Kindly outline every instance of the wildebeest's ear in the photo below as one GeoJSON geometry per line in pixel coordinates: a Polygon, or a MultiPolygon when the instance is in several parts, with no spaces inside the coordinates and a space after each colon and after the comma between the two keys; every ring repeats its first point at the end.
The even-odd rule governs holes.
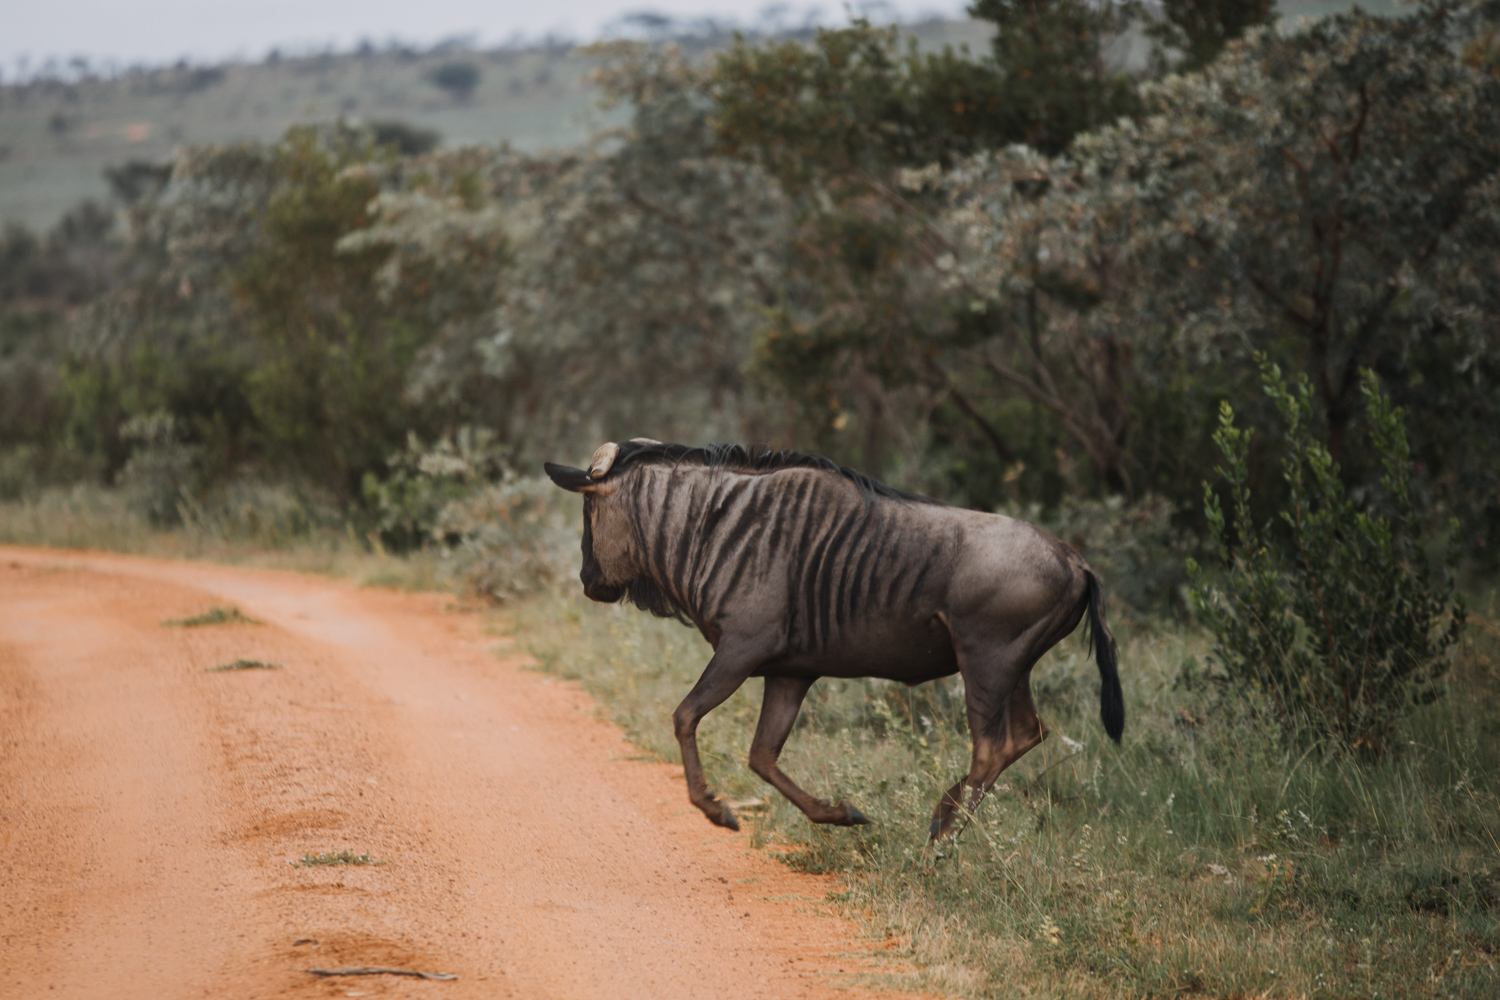
{"type": "Polygon", "coordinates": [[[572,492],[581,492],[587,487],[594,485],[594,481],[585,470],[567,466],[546,462],[543,467],[547,474],[556,485],[572,492]]]}

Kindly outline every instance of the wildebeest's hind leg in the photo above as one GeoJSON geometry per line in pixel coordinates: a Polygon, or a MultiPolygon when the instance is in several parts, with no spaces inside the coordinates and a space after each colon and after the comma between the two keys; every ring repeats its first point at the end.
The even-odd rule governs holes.
{"type": "Polygon", "coordinates": [[[970,772],[943,795],[934,812],[929,833],[934,841],[949,833],[957,817],[960,802],[971,815],[1003,770],[1045,739],[1047,731],[1036,711],[1028,687],[1033,660],[1018,674],[1001,666],[989,671],[965,672],[967,711],[973,742],[970,772]]]}
{"type": "Polygon", "coordinates": [[[738,830],[738,822],[728,804],[716,797],[704,778],[696,742],[696,730],[703,717],[731,696],[766,658],[760,650],[725,641],[720,646],[691,691],[674,712],[674,732],[679,743],[690,800],[716,825],[738,830]]]}
{"type": "Polygon", "coordinates": [[[795,722],[803,700],[814,681],[806,678],[769,676],[765,678],[763,705],[749,756],[750,767],[800,809],[814,823],[850,826],[868,823],[868,819],[846,800],[835,806],[824,800],[815,799],[789,778],[779,767],[777,761],[795,722]]]}

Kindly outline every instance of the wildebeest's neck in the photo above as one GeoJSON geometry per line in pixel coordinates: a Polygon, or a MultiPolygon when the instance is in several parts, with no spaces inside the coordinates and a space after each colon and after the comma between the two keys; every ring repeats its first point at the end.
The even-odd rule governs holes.
{"type": "Polygon", "coordinates": [[[633,468],[620,496],[630,504],[636,566],[641,577],[630,599],[651,612],[670,616],[680,611],[712,641],[729,617],[753,615],[763,622],[789,622],[813,644],[826,640],[836,618],[835,603],[847,611],[865,583],[879,571],[880,526],[902,502],[868,495],[837,471],[797,468],[754,474],[695,466],[644,465],[633,468]]]}

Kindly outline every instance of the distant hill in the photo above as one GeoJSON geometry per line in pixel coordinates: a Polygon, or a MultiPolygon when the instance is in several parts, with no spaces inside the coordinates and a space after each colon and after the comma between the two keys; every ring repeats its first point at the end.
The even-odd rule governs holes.
{"type": "Polygon", "coordinates": [[[104,167],[129,160],[165,160],[178,145],[276,139],[291,124],[344,117],[370,121],[398,121],[437,132],[445,144],[507,141],[523,151],[576,145],[605,120],[595,112],[596,95],[586,79],[591,61],[568,48],[521,51],[451,52],[369,51],[206,67],[180,67],[130,72],[112,80],[48,81],[0,88],[0,220],[18,220],[36,228],[47,226],[81,198],[105,194],[104,167]],[[469,96],[458,96],[431,82],[440,67],[469,64],[478,70],[478,82],[469,96]]]}
{"type": "MultiPolygon", "coordinates": [[[[624,122],[626,109],[601,112],[589,76],[594,62],[574,47],[559,46],[489,51],[374,49],[208,66],[179,66],[131,71],[111,79],[49,80],[0,87],[0,223],[15,221],[44,230],[81,199],[106,195],[104,168],[134,160],[165,161],[179,145],[277,139],[290,124],[348,118],[371,122],[397,122],[437,133],[443,146],[506,142],[523,152],[577,146],[595,129],[624,122]],[[463,77],[475,76],[472,92],[462,93],[463,77]],[[471,66],[478,74],[452,70],[453,65],[471,66]],[[446,90],[437,80],[446,79],[461,86],[446,90]]],[[[967,44],[976,51],[987,47],[988,25],[972,21],[935,21],[908,27],[924,47],[967,44]]],[[[1338,0],[1294,0],[1280,4],[1284,16],[1321,14],[1351,6],[1338,0]]],[[[685,44],[707,49],[727,43],[727,37],[688,39],[685,44]]],[[[1394,8],[1394,0],[1377,0],[1366,9],[1394,8]]]]}

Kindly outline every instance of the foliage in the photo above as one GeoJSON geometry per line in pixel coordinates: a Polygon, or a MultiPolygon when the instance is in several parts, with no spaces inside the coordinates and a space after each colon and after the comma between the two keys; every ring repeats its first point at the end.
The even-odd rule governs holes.
{"type": "Polygon", "coordinates": [[[271,670],[282,669],[282,663],[240,658],[226,663],[205,668],[205,672],[231,672],[245,670],[271,670]]]}
{"type": "Polygon", "coordinates": [[[448,575],[466,589],[502,601],[551,589],[575,576],[578,557],[580,514],[578,504],[557,488],[545,477],[510,477],[448,503],[440,513],[433,534],[447,540],[446,554],[448,575]]]}
{"type": "Polygon", "coordinates": [[[371,122],[370,126],[376,145],[393,147],[401,156],[417,156],[429,153],[439,145],[441,137],[436,130],[418,127],[399,120],[380,120],[371,122]]]}
{"type": "Polygon", "coordinates": [[[426,326],[437,334],[411,372],[408,390],[416,399],[437,402],[456,395],[451,408],[496,429],[517,467],[590,450],[605,437],[736,437],[755,432],[757,409],[744,376],[759,305],[774,299],[772,276],[783,252],[785,214],[778,193],[757,170],[713,154],[702,73],[677,52],[621,43],[601,50],[600,84],[614,99],[634,102],[632,128],[605,135],[581,154],[535,159],[501,151],[455,150],[389,173],[370,228],[345,239],[344,248],[390,247],[385,294],[421,293],[445,311],[426,326]]]}
{"type": "Polygon", "coordinates": [[[1050,414],[1093,464],[1097,482],[1112,490],[1153,489],[1180,502],[1212,458],[1205,452],[1216,398],[1246,396],[1256,349],[1310,377],[1332,449],[1352,481],[1373,481],[1377,470],[1342,445],[1357,417],[1358,368],[1373,367],[1407,415],[1413,450],[1483,544],[1496,494],[1494,437],[1478,430],[1496,418],[1495,255],[1500,236],[1500,78],[1473,67],[1462,53],[1492,25],[1485,7],[1425,7],[1397,19],[1353,13],[1326,18],[1293,35],[1261,33],[1233,45],[1203,73],[1172,77],[1143,87],[1145,115],[1076,139],[1067,157],[1048,159],[1020,149],[975,156],[945,178],[951,192],[944,228],[958,248],[951,285],[976,342],[963,356],[1001,393],[1019,393],[1050,414]]]}
{"type": "Polygon", "coordinates": [[[1176,56],[1174,69],[1180,72],[1199,71],[1210,65],[1230,42],[1244,35],[1247,30],[1271,22],[1275,12],[1275,0],[1162,0],[1160,16],[1147,23],[1146,32],[1158,45],[1157,60],[1165,65],[1172,54],[1176,56]]]}
{"type": "Polygon", "coordinates": [[[130,419],[123,424],[120,431],[121,438],[132,446],[132,452],[119,476],[118,485],[154,526],[168,526],[179,522],[182,502],[193,486],[197,449],[179,441],[176,418],[169,412],[163,410],[130,419]]]}
{"type": "Polygon", "coordinates": [[[385,545],[398,551],[446,539],[442,532],[434,536],[443,509],[448,503],[467,496],[504,475],[503,453],[489,430],[464,426],[450,437],[440,438],[432,448],[424,447],[414,433],[409,435],[405,450],[394,453],[387,459],[387,475],[383,478],[367,472],[363,484],[364,499],[376,520],[376,527],[385,545]]]}
{"type": "MultiPolygon", "coordinates": [[[[1481,551],[1500,527],[1496,333],[1496,85],[1492,9],[1472,3],[1420,7],[1397,19],[1345,14],[1290,32],[1250,32],[1199,71],[1148,81],[1120,75],[1118,36],[1130,17],[1175,25],[1200,57],[1261,15],[1200,0],[1160,8],[1050,2],[983,6],[997,31],[988,51],[922,51],[863,21],[798,42],[741,40],[705,60],[629,43],[591,49],[601,87],[631,118],[576,152],[528,155],[503,147],[440,148],[388,126],[296,128],[274,144],[183,148],[170,165],[139,161],[111,172],[117,201],[40,240],[14,233],[5,252],[21,263],[0,285],[54,290],[13,294],[0,307],[0,490],[27,496],[64,477],[116,480],[147,451],[121,433],[132,420],[171,413],[176,445],[193,450],[185,497],[152,504],[168,520],[258,477],[344,505],[426,510],[380,525],[385,545],[419,545],[442,503],[395,496],[416,481],[386,463],[409,440],[447,440],[462,426],[490,429],[515,471],[547,458],[579,462],[602,438],[759,439],[820,451],[923,491],[981,508],[1036,504],[1048,519],[1101,495],[1192,511],[1195,485],[1212,466],[1216,400],[1236,399],[1250,424],[1268,425],[1272,408],[1254,401],[1253,350],[1311,378],[1342,477],[1357,497],[1379,480],[1378,465],[1343,440],[1361,440],[1352,371],[1371,366],[1406,413],[1419,492],[1448,505],[1481,551]]],[[[1255,504],[1276,505],[1281,482],[1252,453],[1255,504]]]]}
{"type": "Polygon", "coordinates": [[[1230,569],[1222,590],[1193,562],[1193,603],[1216,636],[1215,655],[1232,679],[1266,697],[1286,729],[1306,742],[1329,738],[1338,746],[1378,755],[1389,749],[1397,722],[1415,705],[1435,700],[1448,649],[1458,642],[1466,618],[1462,598],[1455,598],[1451,576],[1458,550],[1449,542],[1441,575],[1431,570],[1411,494],[1410,464],[1401,411],[1392,406],[1369,371],[1362,378],[1374,451],[1382,461],[1388,516],[1361,510],[1346,492],[1328,448],[1314,435],[1315,405],[1306,376],[1289,386],[1275,364],[1262,362],[1262,380],[1286,427],[1283,473],[1290,497],[1279,527],[1256,527],[1250,507],[1247,460],[1250,432],[1235,428],[1233,410],[1225,402],[1216,441],[1224,455],[1223,474],[1232,496],[1232,530],[1216,493],[1205,483],[1205,501],[1213,546],[1230,569]]]}
{"type": "Polygon", "coordinates": [[[426,448],[413,434],[404,450],[390,456],[388,475],[383,480],[369,474],[365,480],[366,499],[376,518],[376,530],[385,544],[398,551],[429,547],[441,554],[446,583],[501,601],[551,588],[573,575],[579,541],[577,504],[544,477],[516,477],[506,466],[491,431],[466,427],[426,448]]]}
{"type": "Polygon", "coordinates": [[[111,472],[121,469],[130,451],[119,430],[130,419],[165,409],[176,417],[179,439],[202,449],[204,482],[218,482],[251,464],[277,477],[301,477],[346,498],[409,430],[427,431],[438,411],[407,400],[406,378],[427,339],[433,294],[381,295],[381,275],[391,251],[383,246],[341,249],[340,239],[368,225],[367,206],[380,189],[371,169],[394,158],[369,130],[295,127],[275,146],[202,147],[183,151],[165,178],[131,202],[118,282],[79,313],[73,323],[73,344],[60,376],[67,415],[65,438],[78,450],[105,454],[111,472]]]}
{"type": "Polygon", "coordinates": [[[348,848],[337,852],[309,853],[294,861],[287,862],[295,867],[334,866],[379,866],[388,863],[382,860],[373,859],[368,852],[356,853],[348,848]]]}
{"type": "Polygon", "coordinates": [[[113,215],[105,206],[85,200],[41,239],[17,224],[8,224],[0,235],[0,471],[0,496],[16,497],[49,481],[66,480],[88,470],[87,457],[64,452],[57,428],[63,416],[59,395],[63,332],[70,314],[106,289],[116,274],[118,236],[113,215]]]}
{"type": "Polygon", "coordinates": [[[1100,3],[1084,0],[975,0],[969,11],[975,16],[995,23],[997,29],[992,42],[994,64],[1005,76],[1006,88],[1014,104],[1025,111],[1016,139],[1051,155],[1063,151],[1075,134],[1110,122],[1135,110],[1136,102],[1133,80],[1108,63],[1109,41],[1126,31],[1137,8],[1133,2],[1112,0],[1100,3]]]}
{"type": "Polygon", "coordinates": [[[932,221],[942,192],[933,181],[967,155],[1017,142],[1034,142],[1056,153],[1080,130],[1105,123],[1134,106],[1133,85],[1105,65],[1109,36],[1123,27],[1127,7],[1067,2],[1026,5],[979,4],[973,12],[998,24],[992,54],[979,58],[945,48],[941,53],[900,52],[898,35],[857,19],[848,29],[820,31],[809,47],[793,42],[755,46],[741,40],[715,62],[711,79],[718,148],[763,167],[790,197],[795,234],[757,345],[757,369],[799,405],[816,444],[881,474],[898,448],[910,456],[916,447],[903,417],[949,402],[968,434],[980,433],[1007,464],[1019,456],[940,358],[956,338],[947,317],[955,245],[932,221]]]}

